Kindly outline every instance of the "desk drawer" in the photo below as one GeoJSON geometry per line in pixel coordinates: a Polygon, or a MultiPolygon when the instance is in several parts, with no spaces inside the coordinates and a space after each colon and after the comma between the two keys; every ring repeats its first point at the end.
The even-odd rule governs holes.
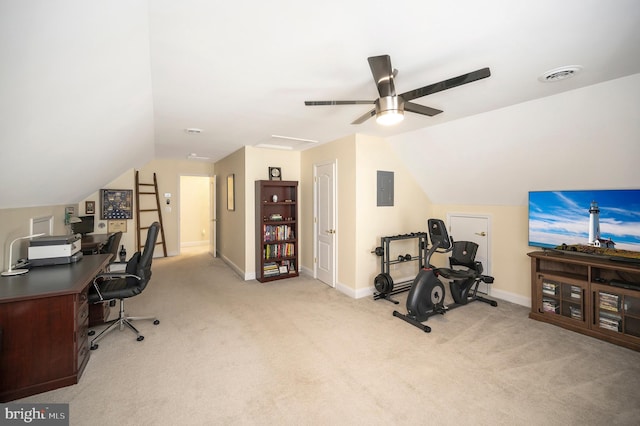
{"type": "Polygon", "coordinates": [[[90,355],[88,338],[87,340],[85,336],[84,344],[80,345],[77,353],[76,370],[79,379],[88,361],[90,355]]]}
{"type": "MultiPolygon", "coordinates": [[[[88,347],[88,338],[89,316],[89,306],[87,300],[87,292],[85,291],[78,295],[76,315],[75,333],[76,349],[79,353],[84,347],[88,347]]],[[[76,365],[79,366],[80,362],[76,365]]]]}
{"type": "Polygon", "coordinates": [[[85,302],[81,304],[78,308],[77,313],[77,323],[78,325],[86,323],[88,323],[89,313],[89,307],[87,302],[85,300],[85,302]]]}

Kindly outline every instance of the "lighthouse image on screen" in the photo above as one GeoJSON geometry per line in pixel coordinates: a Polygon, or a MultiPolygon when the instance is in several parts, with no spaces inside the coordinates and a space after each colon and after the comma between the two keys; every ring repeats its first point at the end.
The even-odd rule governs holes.
{"type": "Polygon", "coordinates": [[[572,251],[592,254],[640,258],[640,190],[586,190],[584,191],[533,191],[529,193],[529,246],[572,251]]]}

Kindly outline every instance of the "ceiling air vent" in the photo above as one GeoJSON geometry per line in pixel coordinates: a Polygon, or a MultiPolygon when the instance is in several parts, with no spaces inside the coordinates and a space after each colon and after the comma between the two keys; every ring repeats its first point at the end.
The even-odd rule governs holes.
{"type": "Polygon", "coordinates": [[[572,77],[578,74],[582,69],[582,67],[577,65],[570,66],[565,66],[557,68],[547,71],[537,78],[542,82],[554,82],[564,80],[572,77]]]}

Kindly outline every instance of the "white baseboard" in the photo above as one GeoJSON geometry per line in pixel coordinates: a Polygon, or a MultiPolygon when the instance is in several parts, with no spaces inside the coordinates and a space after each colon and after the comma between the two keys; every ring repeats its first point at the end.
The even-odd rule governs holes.
{"type": "MultiPolygon", "coordinates": [[[[499,299],[527,307],[531,308],[531,298],[526,297],[502,290],[492,288],[489,297],[499,299]]],[[[343,293],[353,298],[359,299],[365,297],[372,297],[375,292],[374,286],[358,290],[355,290],[345,285],[339,284],[335,287],[343,293]]]]}
{"type": "Polygon", "coordinates": [[[256,278],[256,276],[255,272],[251,273],[247,273],[241,268],[234,263],[227,257],[223,255],[221,257],[218,252],[218,257],[224,261],[233,271],[246,281],[248,280],[252,280],[256,278]]]}
{"type": "Polygon", "coordinates": [[[531,299],[528,297],[526,297],[509,292],[493,288],[491,288],[490,295],[489,297],[492,297],[503,300],[523,306],[531,308],[531,299]]]}
{"type": "Polygon", "coordinates": [[[209,245],[209,241],[207,240],[200,240],[198,241],[182,242],[180,243],[180,247],[188,247],[205,246],[209,245]]]}

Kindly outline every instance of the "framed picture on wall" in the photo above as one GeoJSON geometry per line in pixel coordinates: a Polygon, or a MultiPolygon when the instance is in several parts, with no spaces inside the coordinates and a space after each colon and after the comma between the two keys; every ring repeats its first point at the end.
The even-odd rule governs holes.
{"type": "Polygon", "coordinates": [[[85,213],[88,214],[95,214],[95,202],[93,201],[86,201],[85,204],[85,213]]]}
{"type": "Polygon", "coordinates": [[[101,220],[128,219],[132,219],[133,194],[133,190],[105,189],[101,189],[101,220]]]}
{"type": "Polygon", "coordinates": [[[127,231],[127,221],[125,220],[109,220],[107,223],[107,233],[117,232],[122,231],[120,232],[126,233],[127,231]]]}
{"type": "Polygon", "coordinates": [[[236,210],[235,209],[235,189],[234,174],[230,174],[227,178],[227,210],[232,211],[236,210]]]}

